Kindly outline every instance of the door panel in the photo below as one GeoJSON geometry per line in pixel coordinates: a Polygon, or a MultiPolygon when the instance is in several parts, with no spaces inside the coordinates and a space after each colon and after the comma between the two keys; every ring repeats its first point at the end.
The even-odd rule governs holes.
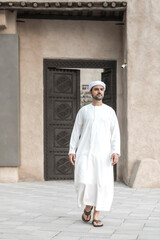
{"type": "MultiPolygon", "coordinates": [[[[80,103],[80,72],[77,70],[70,70],[76,68],[81,69],[85,68],[96,69],[104,69],[104,72],[102,74],[102,81],[106,82],[107,89],[105,93],[104,102],[110,106],[116,111],[116,61],[98,60],[88,60],[72,59],[68,60],[62,59],[45,59],[44,62],[44,137],[44,150],[45,180],[60,179],[69,179],[73,178],[73,168],[68,160],[68,155],[70,135],[72,130],[76,114],[79,109],[80,103]]],[[[114,175],[116,180],[116,165],[114,168],[114,175]]]]}
{"type": "Polygon", "coordinates": [[[105,69],[101,76],[102,77],[102,81],[106,84],[106,89],[104,97],[103,102],[111,107],[116,111],[116,85],[115,78],[113,76],[113,70],[112,68],[109,68],[105,69]]]}
{"type": "Polygon", "coordinates": [[[57,69],[51,68],[47,69],[46,90],[46,120],[46,138],[45,143],[46,147],[45,166],[45,180],[58,179],[73,179],[73,168],[70,163],[68,159],[68,155],[69,143],[70,137],[76,114],[79,108],[80,96],[80,70],[61,69],[57,69]]]}
{"type": "MultiPolygon", "coordinates": [[[[107,70],[106,68],[102,74],[101,73],[102,80],[106,85],[106,89],[104,97],[103,102],[114,109],[116,113],[116,78],[115,80],[114,75],[113,68],[107,68],[107,70]]],[[[116,180],[116,177],[117,165],[114,165],[113,169],[114,171],[114,180],[116,180]]]]}

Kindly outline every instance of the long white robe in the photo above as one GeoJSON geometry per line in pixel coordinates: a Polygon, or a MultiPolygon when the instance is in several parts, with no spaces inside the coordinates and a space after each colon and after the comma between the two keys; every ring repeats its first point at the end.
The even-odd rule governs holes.
{"type": "Polygon", "coordinates": [[[75,168],[74,177],[74,181],[75,185],[78,195],[78,206],[80,207],[82,204],[96,206],[96,211],[109,211],[111,207],[113,196],[114,185],[113,168],[111,158],[112,153],[116,153],[120,155],[120,138],[119,127],[116,115],[114,110],[110,107],[103,103],[101,106],[93,106],[92,103],[81,108],[78,113],[75,121],[71,136],[69,154],[71,153],[76,154],[75,168]]]}

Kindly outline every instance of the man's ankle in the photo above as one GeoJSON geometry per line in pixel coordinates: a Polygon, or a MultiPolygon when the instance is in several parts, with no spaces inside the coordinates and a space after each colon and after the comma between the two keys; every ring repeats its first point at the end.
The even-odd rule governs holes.
{"type": "Polygon", "coordinates": [[[90,211],[92,207],[93,206],[86,205],[86,210],[89,210],[90,211]]]}
{"type": "Polygon", "coordinates": [[[98,220],[99,218],[99,211],[94,210],[93,219],[98,220]]]}

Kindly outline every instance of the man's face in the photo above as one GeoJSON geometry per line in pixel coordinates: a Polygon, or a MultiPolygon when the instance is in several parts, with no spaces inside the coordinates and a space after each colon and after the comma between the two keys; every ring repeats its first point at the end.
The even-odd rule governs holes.
{"type": "Polygon", "coordinates": [[[92,94],[93,99],[98,100],[96,101],[101,101],[104,97],[104,87],[99,85],[95,85],[97,86],[94,86],[90,92],[91,96],[92,94]]]}

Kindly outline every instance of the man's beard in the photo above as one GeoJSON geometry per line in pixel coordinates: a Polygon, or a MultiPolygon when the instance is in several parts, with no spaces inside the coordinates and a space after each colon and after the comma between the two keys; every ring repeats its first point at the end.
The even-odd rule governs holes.
{"type": "Polygon", "coordinates": [[[101,101],[104,97],[100,94],[98,94],[95,96],[92,95],[93,99],[98,100],[96,101],[101,101]]]}

